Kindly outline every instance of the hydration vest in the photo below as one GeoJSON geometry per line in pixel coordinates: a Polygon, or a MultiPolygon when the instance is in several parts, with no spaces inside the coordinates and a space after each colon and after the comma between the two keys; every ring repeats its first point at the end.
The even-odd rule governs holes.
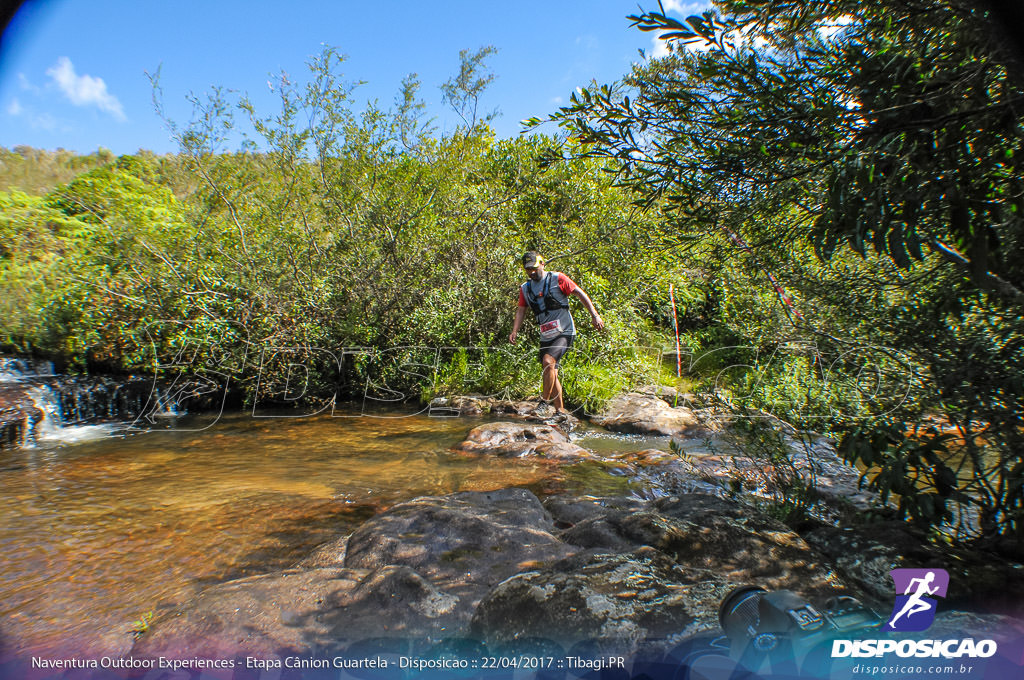
{"type": "MultiPolygon", "coordinates": [[[[551,290],[551,281],[553,277],[557,281],[558,274],[554,272],[547,272],[544,279],[542,291],[539,296],[534,292],[530,281],[525,282],[521,287],[524,297],[534,314],[538,317],[548,311],[569,308],[568,300],[562,295],[560,300],[551,290]]],[[[556,289],[560,292],[556,284],[556,289]]]]}
{"type": "Polygon", "coordinates": [[[547,272],[541,284],[541,291],[536,294],[530,280],[521,285],[521,291],[526,302],[533,312],[539,324],[543,325],[558,319],[562,334],[575,335],[575,326],[569,308],[568,296],[563,293],[558,285],[559,272],[547,272]]]}

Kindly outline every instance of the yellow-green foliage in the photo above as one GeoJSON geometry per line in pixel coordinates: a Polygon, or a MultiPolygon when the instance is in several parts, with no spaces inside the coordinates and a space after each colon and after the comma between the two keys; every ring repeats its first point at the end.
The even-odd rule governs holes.
{"type": "MultiPolygon", "coordinates": [[[[610,326],[604,335],[592,330],[581,304],[574,302],[582,334],[567,371],[569,401],[595,405],[618,389],[657,374],[657,361],[641,366],[634,347],[650,343],[663,319],[650,312],[678,263],[673,258],[635,255],[660,238],[659,225],[637,209],[596,162],[580,160],[542,170],[537,157],[556,140],[538,135],[497,142],[484,124],[440,138],[400,120],[400,113],[370,109],[354,112],[340,92],[329,98],[296,87],[282,92],[282,113],[264,119],[243,100],[237,109],[250,116],[262,138],[259,152],[211,153],[214,132],[201,126],[179,131],[183,152],[172,158],[125,156],[81,174],[41,196],[3,195],[3,283],[14,292],[0,328],[6,346],[57,355],[74,364],[133,371],[182,361],[226,371],[251,397],[271,397],[296,362],[311,367],[309,398],[329,398],[339,380],[372,380],[381,393],[409,397],[473,392],[522,396],[540,391],[531,318],[517,346],[507,343],[522,274],[519,255],[530,248],[544,251],[552,269],[563,271],[588,291],[610,326]],[[371,350],[341,366],[331,358],[354,346],[371,350]]],[[[322,63],[312,71],[320,92],[331,77],[322,63]]]]}

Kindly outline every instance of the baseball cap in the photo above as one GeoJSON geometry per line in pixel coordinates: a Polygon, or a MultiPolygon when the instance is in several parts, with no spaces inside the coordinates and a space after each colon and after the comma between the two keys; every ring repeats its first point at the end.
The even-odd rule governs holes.
{"type": "Polygon", "coordinates": [[[535,268],[543,265],[544,259],[535,251],[528,251],[523,256],[522,260],[524,268],[535,268]]]}

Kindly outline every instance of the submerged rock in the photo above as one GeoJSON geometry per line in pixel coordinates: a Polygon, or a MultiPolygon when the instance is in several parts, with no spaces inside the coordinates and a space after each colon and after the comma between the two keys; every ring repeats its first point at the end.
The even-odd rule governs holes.
{"type": "Polygon", "coordinates": [[[710,475],[690,464],[689,456],[655,449],[617,453],[610,456],[610,460],[622,465],[622,474],[639,483],[648,497],[676,496],[696,493],[728,496],[733,487],[730,478],[710,475]]]}

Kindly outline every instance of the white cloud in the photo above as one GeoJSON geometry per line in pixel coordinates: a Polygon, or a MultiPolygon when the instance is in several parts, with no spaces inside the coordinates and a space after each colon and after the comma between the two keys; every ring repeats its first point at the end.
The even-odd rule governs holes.
{"type": "Polygon", "coordinates": [[[17,98],[13,98],[10,102],[6,110],[9,115],[14,116],[19,116],[23,112],[23,108],[20,102],[17,98]]]}
{"type": "Polygon", "coordinates": [[[79,106],[94,106],[113,115],[115,119],[122,121],[126,119],[122,106],[118,99],[107,91],[107,87],[103,79],[90,76],[77,74],[71,61],[68,57],[60,57],[55,65],[46,72],[74,105],[79,106]]]}

